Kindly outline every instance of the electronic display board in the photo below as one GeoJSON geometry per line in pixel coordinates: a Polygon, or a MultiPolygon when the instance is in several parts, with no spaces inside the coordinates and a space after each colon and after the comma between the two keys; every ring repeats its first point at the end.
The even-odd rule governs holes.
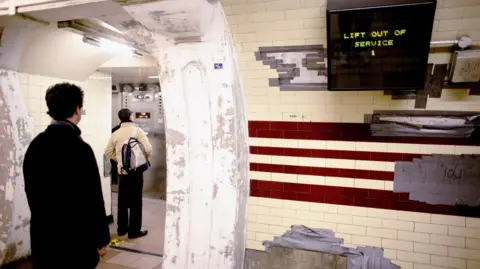
{"type": "MultiPolygon", "coordinates": [[[[403,0],[401,4],[358,7],[359,0],[354,0],[357,7],[348,9],[348,5],[333,8],[329,5],[327,12],[328,56],[328,83],[329,90],[408,90],[423,89],[425,81],[431,37],[433,27],[436,1],[415,1],[411,4],[403,0]]],[[[349,2],[348,0],[341,3],[349,2]]]]}

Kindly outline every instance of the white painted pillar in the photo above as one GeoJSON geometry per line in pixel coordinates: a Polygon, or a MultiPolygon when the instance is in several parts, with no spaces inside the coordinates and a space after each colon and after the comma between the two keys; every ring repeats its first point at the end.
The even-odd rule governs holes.
{"type": "Polygon", "coordinates": [[[167,210],[164,252],[166,257],[162,267],[168,269],[243,269],[245,248],[246,209],[249,190],[248,130],[245,108],[234,46],[221,3],[217,0],[179,0],[175,1],[162,1],[124,7],[135,20],[120,23],[131,37],[155,50],[158,58],[165,113],[167,152],[167,210]]]}
{"type": "Polygon", "coordinates": [[[30,222],[30,213],[24,189],[23,170],[22,172],[24,154],[33,136],[34,131],[33,120],[28,114],[21,88],[17,72],[13,71],[8,71],[0,69],[0,184],[0,266],[5,263],[10,261],[14,261],[26,256],[30,249],[30,238],[29,234],[30,222]]]}

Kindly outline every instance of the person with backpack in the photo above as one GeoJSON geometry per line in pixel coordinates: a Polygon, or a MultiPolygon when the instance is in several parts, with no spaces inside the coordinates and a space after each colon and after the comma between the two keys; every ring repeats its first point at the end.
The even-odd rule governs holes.
{"type": "Polygon", "coordinates": [[[61,83],[52,86],[47,90],[45,98],[48,109],[48,113],[53,119],[51,124],[30,143],[24,159],[23,168],[26,194],[31,213],[30,231],[32,260],[34,269],[64,268],[74,260],[74,265],[66,267],[82,269],[95,269],[101,257],[105,256],[110,242],[110,235],[101,184],[101,177],[93,150],[81,137],[81,131],[77,126],[82,118],[82,112],[84,93],[78,86],[68,83],[61,83]],[[74,243],[69,243],[69,237],[73,237],[74,243]]]}
{"type": "Polygon", "coordinates": [[[134,114],[128,109],[123,109],[118,112],[118,116],[121,122],[119,129],[113,133],[105,151],[105,155],[118,163],[119,190],[118,199],[117,234],[122,237],[128,233],[128,238],[132,239],[142,237],[148,234],[147,230],[141,231],[142,221],[142,202],[143,180],[143,172],[147,170],[150,166],[149,160],[152,154],[152,147],[147,137],[145,132],[134,124],[134,114]]]}

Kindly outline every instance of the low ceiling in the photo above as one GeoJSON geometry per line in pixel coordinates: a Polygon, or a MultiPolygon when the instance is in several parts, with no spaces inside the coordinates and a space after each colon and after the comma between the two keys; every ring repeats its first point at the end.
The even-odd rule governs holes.
{"type": "Polygon", "coordinates": [[[112,73],[112,83],[116,84],[121,83],[158,83],[160,79],[156,78],[149,78],[149,76],[158,76],[158,69],[155,67],[104,67],[97,70],[103,72],[112,73]]]}

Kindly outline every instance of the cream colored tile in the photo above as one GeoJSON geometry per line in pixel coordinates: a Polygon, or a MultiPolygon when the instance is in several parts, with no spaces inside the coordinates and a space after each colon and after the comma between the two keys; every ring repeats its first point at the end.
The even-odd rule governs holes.
{"type": "Polygon", "coordinates": [[[290,139],[271,139],[272,147],[292,148],[297,148],[298,146],[298,140],[290,139]]]}
{"type": "Polygon", "coordinates": [[[402,153],[419,153],[419,150],[420,146],[416,144],[406,144],[394,143],[391,143],[387,144],[387,152],[402,153]]]}
{"type": "Polygon", "coordinates": [[[425,223],[430,223],[431,219],[431,214],[423,213],[411,212],[403,211],[399,211],[398,214],[398,219],[401,220],[418,222],[425,223]]]}
{"type": "Polygon", "coordinates": [[[382,247],[382,240],[383,239],[374,237],[366,236],[352,235],[352,243],[358,245],[367,246],[378,247],[382,247]]]}
{"type": "Polygon", "coordinates": [[[285,165],[299,165],[298,162],[298,157],[284,156],[271,156],[271,162],[272,164],[285,165]]]}
{"type": "Polygon", "coordinates": [[[426,264],[430,264],[430,255],[428,254],[416,253],[407,251],[403,251],[399,250],[398,252],[397,250],[397,259],[400,260],[409,262],[426,264]]]}
{"type": "Polygon", "coordinates": [[[355,169],[355,160],[337,159],[324,159],[326,160],[325,167],[332,168],[355,169]]]}
{"type": "Polygon", "coordinates": [[[335,223],[321,222],[310,220],[309,222],[308,220],[309,227],[314,228],[330,229],[337,233],[338,229],[338,224],[335,223]]]}
{"type": "Polygon", "coordinates": [[[480,218],[466,218],[466,225],[467,227],[476,228],[480,228],[480,218]]]}
{"type": "Polygon", "coordinates": [[[292,174],[273,173],[272,174],[272,181],[279,182],[295,183],[299,182],[297,180],[297,175],[293,174],[292,174]]]}
{"type": "Polygon", "coordinates": [[[271,179],[271,173],[265,172],[254,171],[250,171],[250,178],[253,179],[268,181],[272,180],[271,179]]]}
{"type": "Polygon", "coordinates": [[[247,227],[247,231],[258,232],[268,233],[269,231],[269,225],[265,224],[253,223],[248,223],[247,227]]]}
{"type": "Polygon", "coordinates": [[[260,215],[265,214],[270,214],[270,207],[254,205],[248,205],[248,212],[252,214],[256,214],[260,215]]]}
{"type": "Polygon", "coordinates": [[[430,237],[430,243],[433,244],[447,246],[461,247],[465,247],[466,246],[466,242],[465,238],[461,237],[454,237],[442,235],[438,235],[432,234],[430,237]]]}
{"type": "Polygon", "coordinates": [[[417,253],[421,253],[438,255],[447,256],[448,252],[448,248],[445,246],[434,245],[430,244],[420,243],[415,242],[414,245],[414,251],[417,253]]]}
{"type": "Polygon", "coordinates": [[[271,164],[271,156],[269,155],[261,155],[251,154],[250,157],[250,162],[255,163],[260,163],[271,164]]]}
{"type": "MultiPolygon", "coordinates": [[[[278,236],[283,235],[286,231],[291,230],[286,226],[284,226],[270,225],[270,233],[278,236]]],[[[270,239],[266,239],[268,240],[272,240],[275,238],[271,237],[270,239]]]]}
{"type": "Polygon", "coordinates": [[[325,185],[325,177],[321,176],[302,175],[298,175],[298,183],[302,184],[321,185],[325,185]]]}
{"type": "MultiPolygon", "coordinates": [[[[468,259],[479,260],[479,251],[477,250],[452,247],[449,247],[448,250],[448,256],[452,257],[468,259]]],[[[447,255],[442,255],[445,256],[447,255]]]]}
{"type": "Polygon", "coordinates": [[[371,227],[367,227],[367,234],[368,236],[384,238],[391,239],[397,239],[398,237],[398,235],[397,230],[387,229],[371,227]]]}
{"type": "Polygon", "coordinates": [[[464,217],[452,216],[442,215],[432,214],[431,217],[431,223],[438,224],[450,225],[457,226],[465,227],[466,225],[466,218],[464,217]]]}
{"type": "Polygon", "coordinates": [[[331,186],[350,187],[354,187],[354,180],[353,178],[349,178],[331,177],[326,177],[325,185],[331,186]]]}
{"type": "Polygon", "coordinates": [[[247,240],[255,240],[256,233],[255,232],[247,231],[247,240]]]}
{"type": "Polygon", "coordinates": [[[310,210],[312,211],[330,213],[337,213],[338,211],[338,205],[329,204],[315,203],[310,203],[310,210]]]}
{"type": "Polygon", "coordinates": [[[383,224],[382,219],[376,218],[363,217],[357,216],[353,216],[353,224],[356,225],[381,228],[383,227],[383,224]]]}
{"type": "Polygon", "coordinates": [[[480,269],[480,261],[468,260],[467,261],[467,269],[480,269]]]}
{"type": "Polygon", "coordinates": [[[327,222],[339,223],[346,224],[351,224],[353,223],[352,218],[352,216],[346,215],[335,214],[325,213],[324,216],[324,221],[327,222]]]}
{"type": "Polygon", "coordinates": [[[430,243],[430,234],[426,233],[420,233],[404,231],[398,231],[398,238],[402,239],[402,240],[415,242],[426,243],[430,243]]]}
{"type": "Polygon", "coordinates": [[[310,207],[310,203],[309,202],[295,201],[283,200],[283,207],[287,209],[302,210],[309,211],[310,207]]]}
{"type": "Polygon", "coordinates": [[[399,266],[400,266],[401,269],[414,269],[413,264],[412,262],[408,262],[396,260],[392,260],[392,264],[393,263],[399,266]]]}
{"type": "Polygon", "coordinates": [[[476,249],[480,250],[480,239],[475,239],[467,238],[466,241],[466,248],[471,249],[476,249]]]}
{"type": "Polygon", "coordinates": [[[309,222],[310,221],[297,218],[283,218],[282,226],[287,226],[289,227],[293,225],[305,225],[309,223],[309,222]]]}
{"type": "Polygon", "coordinates": [[[361,207],[350,206],[338,205],[338,212],[339,214],[357,216],[366,216],[367,214],[367,208],[361,207]]]}
{"type": "Polygon", "coordinates": [[[419,153],[422,154],[455,154],[455,146],[437,145],[419,145],[419,153]]]}
{"type": "Polygon", "coordinates": [[[413,251],[414,247],[412,242],[398,240],[386,239],[382,239],[382,247],[391,249],[409,251],[413,251]]]}
{"type": "Polygon", "coordinates": [[[445,267],[445,266],[451,268],[465,269],[467,268],[467,264],[465,259],[453,258],[449,257],[445,257],[432,255],[431,258],[431,264],[434,265],[445,267]]]}
{"type": "Polygon", "coordinates": [[[383,227],[389,229],[401,230],[408,231],[414,231],[414,222],[408,221],[390,220],[385,219],[384,221],[383,219],[383,227]]]}
{"type": "Polygon", "coordinates": [[[246,240],[246,248],[249,249],[264,251],[265,249],[265,248],[262,243],[263,242],[251,240],[246,240]]]}
{"type": "Polygon", "coordinates": [[[476,146],[455,146],[455,154],[480,154],[480,147],[476,146]]]}
{"type": "Polygon", "coordinates": [[[270,207],[274,207],[283,208],[284,204],[284,202],[283,200],[267,198],[260,198],[260,196],[258,200],[258,204],[259,206],[270,207]]]}
{"type": "Polygon", "coordinates": [[[299,166],[318,167],[325,167],[326,165],[326,159],[320,158],[299,157],[298,157],[298,164],[299,166]]]}
{"type": "Polygon", "coordinates": [[[356,151],[375,152],[386,152],[387,150],[387,143],[381,143],[363,142],[356,142],[356,151]]]}
{"type": "Polygon", "coordinates": [[[290,218],[295,218],[296,216],[296,210],[279,208],[271,208],[271,210],[270,215],[273,216],[283,217],[290,218]]]}
{"type": "Polygon", "coordinates": [[[448,235],[451,236],[455,236],[469,238],[475,238],[480,239],[480,229],[471,228],[457,227],[453,226],[449,226],[448,229],[448,235]]]}
{"type": "Polygon", "coordinates": [[[337,229],[338,227],[338,232],[343,233],[355,235],[366,235],[366,227],[354,225],[338,224],[337,229]]]}
{"type": "Polygon", "coordinates": [[[261,146],[266,147],[271,146],[271,140],[273,139],[265,138],[260,138],[250,137],[249,140],[249,144],[252,146],[261,146]]]}
{"type": "Polygon", "coordinates": [[[378,209],[370,208],[368,209],[367,210],[368,216],[371,217],[386,219],[398,219],[398,211],[390,210],[378,209]]]}
{"type": "Polygon", "coordinates": [[[318,140],[298,140],[298,148],[309,149],[326,149],[326,145],[327,143],[326,141],[318,140]]]}
{"type": "Polygon", "coordinates": [[[298,210],[297,212],[297,216],[296,218],[305,220],[322,221],[324,220],[323,215],[323,213],[319,213],[315,212],[298,210]]]}
{"type": "Polygon", "coordinates": [[[397,250],[388,249],[384,249],[384,257],[390,259],[397,259],[397,250]]]}
{"type": "Polygon", "coordinates": [[[394,182],[392,181],[385,181],[385,190],[393,191],[394,189],[394,182]]]}
{"type": "Polygon", "coordinates": [[[385,183],[387,182],[380,180],[374,180],[358,179],[354,179],[354,186],[357,188],[370,189],[385,190],[385,183]]]}
{"type": "Polygon", "coordinates": [[[415,232],[427,233],[434,234],[442,234],[446,235],[448,231],[448,230],[447,226],[443,225],[429,224],[420,223],[416,222],[415,225],[415,232]]]}
{"type": "Polygon", "coordinates": [[[387,170],[386,169],[386,162],[374,161],[366,161],[356,160],[355,163],[355,169],[364,170],[383,171],[387,170]]]}
{"type": "Polygon", "coordinates": [[[331,150],[346,150],[355,151],[356,149],[356,142],[335,141],[334,141],[325,141],[327,142],[326,149],[331,150]]]}

